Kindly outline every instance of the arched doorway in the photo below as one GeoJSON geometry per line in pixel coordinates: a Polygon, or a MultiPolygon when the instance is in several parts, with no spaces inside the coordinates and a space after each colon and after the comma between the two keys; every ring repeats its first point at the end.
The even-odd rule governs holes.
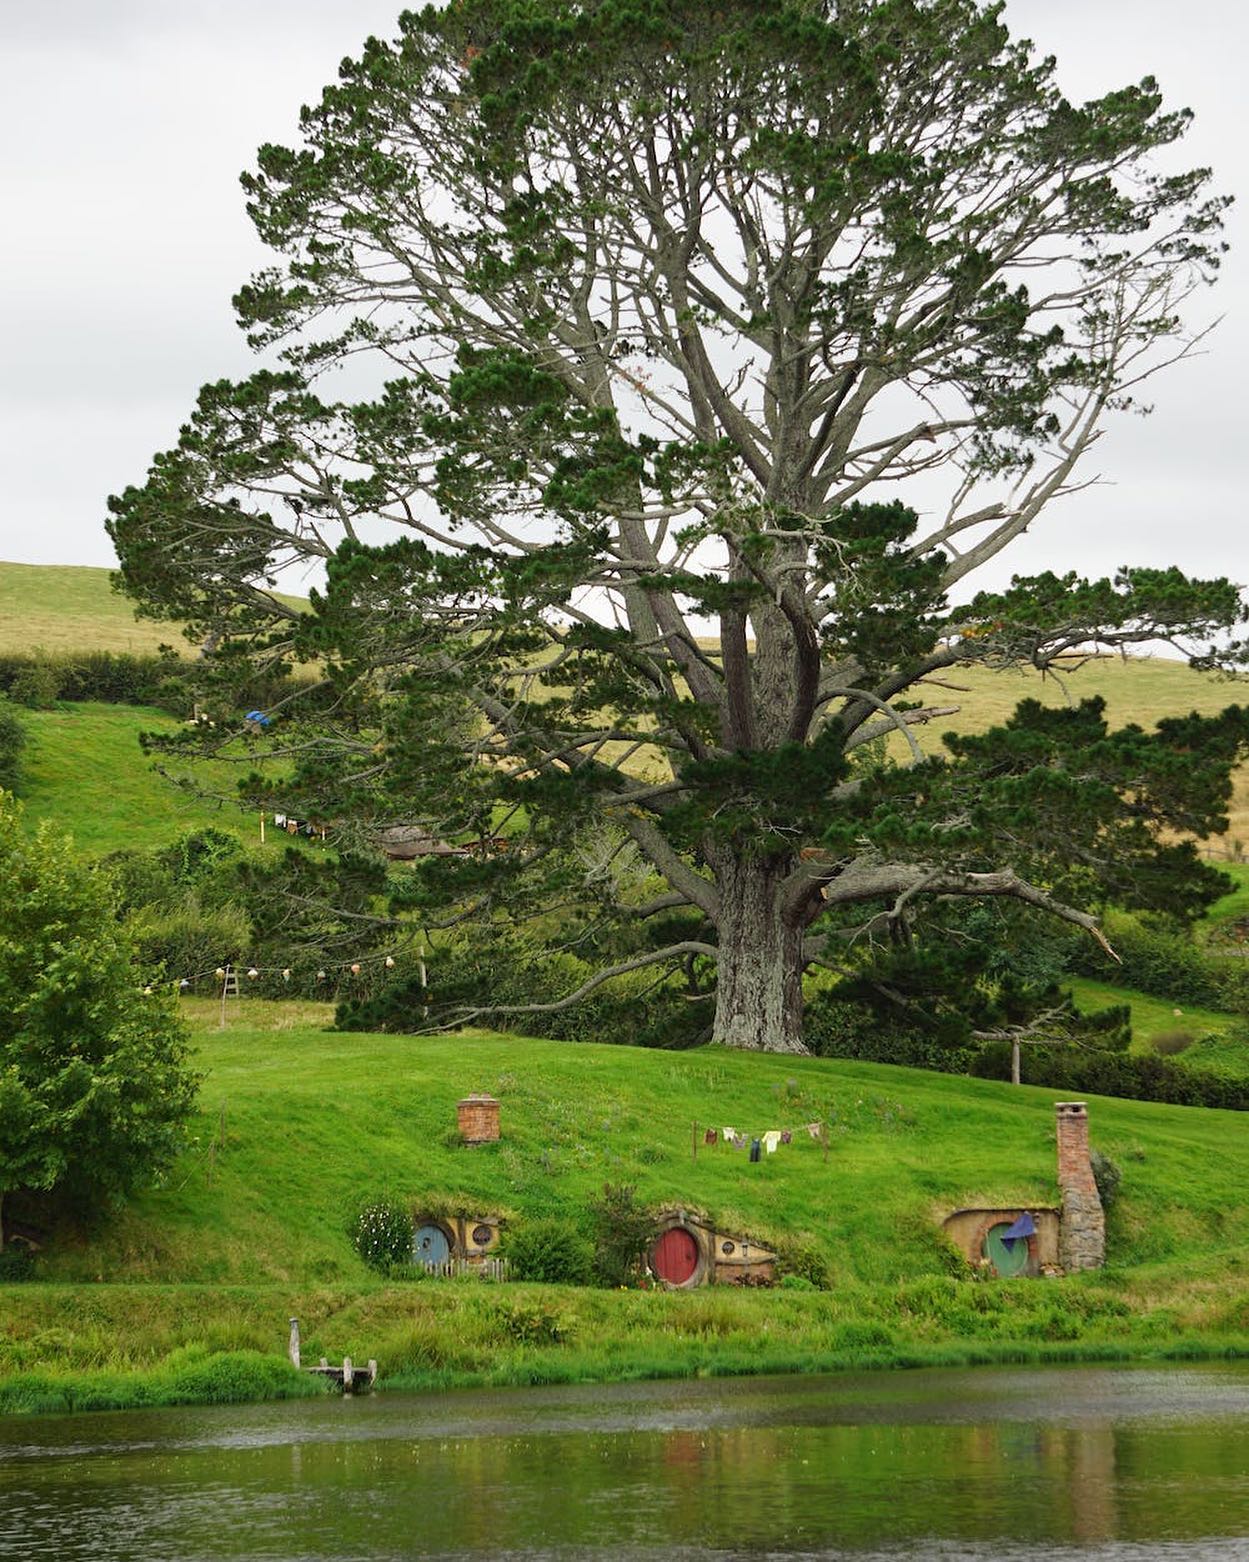
{"type": "Polygon", "coordinates": [[[669,1285],[684,1286],[693,1281],[699,1272],[701,1255],[697,1241],[691,1232],[682,1226],[673,1226],[662,1232],[652,1247],[650,1265],[654,1274],[669,1285]]]}
{"type": "Polygon", "coordinates": [[[983,1254],[999,1277],[1013,1277],[1024,1273],[1028,1270],[1030,1256],[1029,1241],[1026,1237],[1016,1237],[1012,1240],[1003,1240],[1013,1226],[1008,1220],[991,1226],[984,1236],[983,1254]]]}
{"type": "Polygon", "coordinates": [[[430,1267],[439,1266],[447,1262],[451,1253],[451,1243],[447,1232],[435,1222],[427,1221],[418,1224],[414,1237],[413,1248],[413,1259],[414,1263],[430,1267]]]}

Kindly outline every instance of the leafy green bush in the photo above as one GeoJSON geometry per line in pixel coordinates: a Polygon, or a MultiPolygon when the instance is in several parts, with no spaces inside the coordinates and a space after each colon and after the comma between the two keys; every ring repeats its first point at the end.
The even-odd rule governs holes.
{"type": "Polygon", "coordinates": [[[145,906],[129,918],[127,926],[135,942],[140,962],[149,973],[162,969],[172,980],[205,978],[224,962],[237,962],[251,941],[251,921],[239,905],[204,906],[195,891],[186,891],[173,906],[145,906]]]}
{"type": "Polygon", "coordinates": [[[1115,1202],[1122,1177],[1121,1169],[1113,1159],[1095,1147],[1090,1153],[1091,1170],[1104,1209],[1109,1209],[1115,1202]]]}
{"type": "Polygon", "coordinates": [[[635,1187],[628,1184],[605,1184],[600,1196],[590,1203],[590,1212],[594,1225],[593,1273],[599,1284],[611,1289],[633,1284],[641,1275],[648,1246],[655,1235],[656,1219],[654,1211],[638,1200],[635,1187]]]}
{"type": "MultiPolygon", "coordinates": [[[[187,716],[195,697],[193,683],[205,670],[204,662],[172,652],[150,655],[96,651],[63,656],[0,654],[0,692],[9,691],[14,699],[20,699],[13,689],[33,679],[46,687],[54,680],[58,689],[51,699],[135,705],[155,705],[179,716],[187,716]]],[[[266,708],[295,692],[310,688],[312,681],[279,674],[264,675],[249,671],[236,686],[217,691],[218,702],[241,712],[254,705],[266,708]]]]}
{"type": "Polygon", "coordinates": [[[799,1237],[789,1236],[781,1239],[777,1245],[777,1272],[783,1284],[785,1280],[800,1280],[807,1286],[818,1289],[828,1289],[832,1283],[832,1273],[827,1257],[821,1249],[799,1237]]]}
{"type": "Polygon", "coordinates": [[[817,993],[808,1002],[804,1017],[803,1040],[815,1056],[887,1063],[950,1073],[968,1073],[975,1054],[974,1050],[950,1044],[932,1033],[890,1024],[860,1005],[839,1000],[817,993]]]}
{"type": "Polygon", "coordinates": [[[508,1230],[504,1248],[509,1265],[509,1277],[516,1280],[575,1285],[588,1285],[592,1277],[594,1251],[590,1242],[574,1224],[556,1217],[525,1222],[508,1230]]]}
{"type": "MultiPolygon", "coordinates": [[[[1178,1002],[1223,1009],[1242,1010],[1249,1005],[1249,974],[1243,963],[1211,959],[1189,934],[1121,913],[1106,920],[1106,931],[1122,963],[1113,976],[1115,981],[1139,991],[1178,1002]]],[[[1076,946],[1072,968],[1106,980],[1106,962],[1085,946],[1076,946]]]]}
{"type": "Polygon", "coordinates": [[[395,1199],[380,1197],[364,1202],[350,1223],[350,1235],[357,1252],[370,1267],[384,1273],[394,1265],[408,1263],[412,1260],[414,1233],[413,1213],[408,1206],[395,1199]]]}
{"type": "Polygon", "coordinates": [[[30,709],[48,709],[55,705],[61,691],[61,679],[55,668],[47,664],[32,663],[18,671],[9,686],[9,697],[18,704],[30,709]]]}
{"type": "Polygon", "coordinates": [[[0,1251],[0,1283],[22,1282],[31,1279],[35,1265],[35,1256],[29,1248],[24,1246],[9,1246],[0,1251]]]}
{"type": "Polygon", "coordinates": [[[22,759],[28,740],[26,730],[17,711],[9,701],[0,696],[0,789],[16,792],[20,784],[22,759]]]}
{"type": "Polygon", "coordinates": [[[566,1343],[575,1335],[578,1321],[575,1316],[556,1304],[537,1300],[528,1300],[506,1302],[496,1313],[497,1324],[504,1338],[522,1345],[535,1346],[566,1343]]]}

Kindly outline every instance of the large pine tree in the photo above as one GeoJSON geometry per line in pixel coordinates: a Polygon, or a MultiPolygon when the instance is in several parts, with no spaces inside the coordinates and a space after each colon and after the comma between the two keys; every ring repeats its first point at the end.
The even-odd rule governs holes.
{"type": "Polygon", "coordinates": [[[240,319],[269,365],[244,382],[208,385],[177,445],[111,507],[125,586],[150,612],[189,619],[224,679],[239,659],[317,662],[326,684],[271,729],[298,772],[285,793],[340,819],[509,837],[508,852],[434,867],[455,916],[531,911],[579,889],[575,840],[627,844],[667,887],[648,898],[608,871],[595,877],[603,914],[670,927],[619,965],[716,959],[715,1038],[734,1046],[800,1050],[803,969],[874,938],[907,939],[927,905],[954,897],[1006,897],[1096,933],[1101,901],[1196,907],[1217,883],[1185,842],[1221,827],[1232,767],[1249,730],[1239,712],[1111,732],[1096,701],[1056,712],[1026,703],[1005,727],[925,760],[911,730],[949,708],[945,679],[968,665],[1049,669],[1073,651],[1165,641],[1202,661],[1244,611],[1234,586],[1157,569],[1125,569],[1114,581],[1045,576],[978,593],[973,576],[1090,476],[1085,459],[1108,414],[1133,406],[1143,381],[1189,349],[1183,304],[1217,269],[1222,200],[1165,156],[1190,116],[1165,110],[1152,80],[1073,106],[1055,87],[1052,69],[974,0],[461,0],[401,18],[395,42],[371,41],[302,117],[299,147],[266,146],[245,183],[256,228],[280,259],[238,294],[240,319]],[[302,617],[274,591],[290,566],[323,566],[328,584],[302,617]],[[899,766],[862,763],[889,734],[906,752],[899,766]]]}

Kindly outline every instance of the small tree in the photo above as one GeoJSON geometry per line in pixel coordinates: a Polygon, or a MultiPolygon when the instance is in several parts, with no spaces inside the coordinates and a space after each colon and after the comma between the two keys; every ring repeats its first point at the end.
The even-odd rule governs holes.
{"type": "Polygon", "coordinates": [[[196,1078],[187,1063],[187,1046],[172,991],[143,992],[128,937],[116,919],[108,875],[79,863],[68,840],[44,825],[31,837],[22,830],[19,804],[0,795],[0,1139],[0,1195],[22,1188],[62,1188],[98,1202],[117,1199],[170,1163],[195,1096],[196,1078]]]}
{"type": "Polygon", "coordinates": [[[24,1187],[45,1188],[52,1184],[62,1163],[50,1132],[49,1115],[33,1092],[25,1084],[17,1068],[12,1065],[0,1072],[0,1253],[4,1249],[3,1204],[7,1191],[24,1187]]]}

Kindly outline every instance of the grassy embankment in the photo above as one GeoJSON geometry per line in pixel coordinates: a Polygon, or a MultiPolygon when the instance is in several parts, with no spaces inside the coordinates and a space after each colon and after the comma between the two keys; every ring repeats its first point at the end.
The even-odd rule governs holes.
{"type": "Polygon", "coordinates": [[[212,1028],[213,1006],[192,1000],[204,1085],[196,1143],[163,1185],[89,1231],[58,1231],[36,1282],[0,1287],[0,1409],[46,1409],[269,1395],[306,1387],[280,1366],[288,1316],[301,1317],[306,1355],[377,1357],[387,1385],[548,1382],[946,1362],[1140,1357],[1249,1351],[1249,1143],[1240,1116],[1094,1098],[1091,1137],[1123,1167],[1123,1192],[1110,1220],[1110,1266],[1097,1276],[997,1283],[968,1276],[940,1237],[938,1216],[963,1204],[1054,1201],[1053,1092],[885,1067],[705,1051],[671,1054],[483,1035],[419,1039],[322,1033],[316,1007],[241,1003],[223,1033],[212,1028]],[[660,1294],[460,1281],[384,1282],[361,1265],[344,1233],[348,1213],[358,1199],[387,1190],[428,1209],[578,1218],[605,1180],[634,1182],[645,1199],[694,1207],[760,1241],[804,1243],[828,1264],[829,1289],[660,1294]],[[796,1126],[818,1116],[833,1122],[829,1157],[805,1134],[757,1165],[723,1145],[691,1155],[691,1125],[796,1126]],[[504,1138],[496,1148],[465,1149],[454,1140],[454,1101],[471,1089],[491,1089],[502,1099],[504,1138]]]}

